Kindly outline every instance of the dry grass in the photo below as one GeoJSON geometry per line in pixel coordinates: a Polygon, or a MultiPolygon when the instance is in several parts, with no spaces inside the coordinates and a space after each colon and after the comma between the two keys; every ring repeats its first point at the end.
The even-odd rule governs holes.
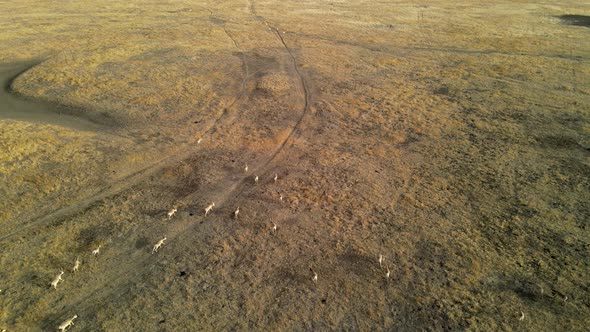
{"type": "Polygon", "coordinates": [[[573,1],[537,4],[510,1],[458,2],[256,1],[216,3],[102,2],[98,7],[84,3],[20,2],[0,4],[0,60],[7,62],[35,58],[46,59],[14,79],[12,90],[22,96],[66,107],[73,116],[102,121],[98,130],[84,131],[57,125],[0,119],[1,186],[0,329],[36,331],[49,330],[76,313],[79,317],[72,330],[404,330],[585,330],[590,316],[588,297],[590,186],[590,80],[588,27],[561,24],[557,15],[589,13],[590,7],[573,1]],[[83,262],[77,275],[66,273],[56,292],[48,287],[59,268],[69,268],[77,255],[83,262]],[[388,281],[376,260],[383,253],[392,275],[388,281]],[[151,255],[152,245],[165,235],[168,239],[157,255],[151,255]],[[166,213],[173,206],[179,207],[176,217],[167,222],[166,213]],[[205,219],[203,209],[214,200],[214,212],[205,219]],[[94,259],[89,252],[102,243],[101,255],[94,259]],[[318,284],[312,283],[310,268],[318,273],[318,284]],[[240,206],[239,220],[231,218],[236,206],[240,206]],[[253,185],[253,175],[260,175],[259,185],[253,185]]]}

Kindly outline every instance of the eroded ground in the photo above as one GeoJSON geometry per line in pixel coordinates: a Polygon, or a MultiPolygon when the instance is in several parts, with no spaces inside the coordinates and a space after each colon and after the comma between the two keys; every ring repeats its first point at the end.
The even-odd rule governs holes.
{"type": "Polygon", "coordinates": [[[0,327],[10,331],[45,331],[78,314],[71,331],[318,330],[510,330],[583,331],[590,323],[590,235],[588,225],[590,210],[590,29],[585,24],[590,6],[577,1],[551,2],[491,1],[485,4],[443,1],[249,1],[221,2],[81,2],[21,1],[0,3],[0,55],[9,93],[3,93],[0,114],[0,327]],[[66,271],[56,290],[48,286],[61,269],[66,271]],[[79,272],[70,273],[75,256],[82,261],[79,272]],[[155,255],[152,246],[165,235],[166,241],[155,255]],[[205,218],[204,207],[215,201],[214,212],[205,218]],[[168,222],[166,212],[178,206],[177,215],[168,222]],[[101,244],[100,254],[94,258],[90,252],[101,244]],[[381,268],[377,260],[381,253],[386,258],[381,268]]]}

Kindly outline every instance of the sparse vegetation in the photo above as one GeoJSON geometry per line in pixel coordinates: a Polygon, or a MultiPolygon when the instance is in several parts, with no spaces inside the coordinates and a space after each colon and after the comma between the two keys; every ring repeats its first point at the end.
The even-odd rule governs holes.
{"type": "Polygon", "coordinates": [[[98,4],[25,0],[0,3],[0,74],[8,92],[0,94],[0,323],[7,331],[61,331],[246,330],[380,330],[585,331],[590,324],[590,236],[587,218],[590,214],[590,46],[587,26],[562,24],[571,14],[582,20],[590,7],[573,0],[550,4],[497,0],[479,4],[472,1],[389,2],[323,1],[125,2],[109,0],[98,4]],[[59,269],[72,267],[75,272],[82,257],[83,267],[61,284],[59,269]]]}

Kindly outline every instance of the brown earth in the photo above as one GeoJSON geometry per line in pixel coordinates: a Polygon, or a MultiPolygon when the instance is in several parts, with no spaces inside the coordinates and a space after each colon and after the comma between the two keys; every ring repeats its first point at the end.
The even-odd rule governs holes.
{"type": "Polygon", "coordinates": [[[590,52],[589,5],[573,1],[551,2],[497,1],[475,4],[471,1],[292,1],[166,2],[144,1],[59,2],[26,0],[0,2],[0,73],[6,87],[0,98],[0,331],[49,331],[76,314],[72,331],[363,330],[585,331],[590,324],[590,52]],[[56,291],[48,286],[61,269],[66,272],[56,291]],[[167,240],[155,255],[152,246],[164,236],[167,240]],[[81,259],[80,271],[71,273],[75,256],[81,259]],[[165,214],[175,206],[179,212],[168,222],[165,214]],[[216,202],[211,215],[203,216],[206,205],[216,202]],[[100,244],[102,249],[96,258],[90,252],[100,244]],[[239,205],[239,219],[232,215],[239,205]]]}

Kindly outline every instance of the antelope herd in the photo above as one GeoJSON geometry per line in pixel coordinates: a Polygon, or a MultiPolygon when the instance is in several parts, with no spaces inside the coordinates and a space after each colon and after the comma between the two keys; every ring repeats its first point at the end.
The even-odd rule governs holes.
{"type": "MultiPolygon", "coordinates": [[[[58,330],[64,332],[70,327],[74,325],[74,320],[79,317],[75,315],[64,321],[58,326],[58,330]]],[[[50,283],[50,287],[57,289],[58,284],[63,281],[64,270],[61,270],[50,283]]],[[[152,248],[151,254],[155,254],[163,246],[167,236],[165,236],[157,242],[152,248]]],[[[74,260],[73,266],[71,270],[72,273],[78,272],[81,264],[80,258],[77,256],[74,260]]],[[[174,207],[166,213],[167,220],[171,220],[175,216],[178,211],[178,207],[174,207]]],[[[211,202],[205,209],[205,216],[210,214],[215,206],[215,202],[211,202]]],[[[102,244],[99,244],[96,248],[91,251],[92,256],[99,256],[102,244]]],[[[233,214],[235,219],[237,219],[240,211],[240,207],[237,207],[233,214]]],[[[272,232],[277,232],[277,224],[272,221],[272,232]]],[[[278,175],[276,172],[273,177],[273,183],[277,183],[278,175]]],[[[258,185],[259,177],[257,174],[254,178],[254,183],[258,185]]],[[[313,282],[317,282],[317,273],[314,272],[313,282]]],[[[248,165],[246,164],[243,172],[248,173],[248,165]]],[[[281,194],[279,200],[283,201],[283,197],[281,194]]],[[[6,330],[2,328],[1,332],[6,332],[6,330]]],[[[202,139],[199,139],[197,142],[198,145],[202,139]]]]}
{"type": "MultiPolygon", "coordinates": [[[[70,326],[74,325],[74,320],[79,316],[75,315],[74,316],[64,321],[58,327],[58,331],[66,331],[70,326]]],[[[57,289],[59,282],[63,281],[62,277],[64,273],[63,269],[53,280],[50,285],[52,288],[57,289]]],[[[163,245],[167,238],[164,235],[152,248],[151,254],[155,254],[163,245]]],[[[175,216],[178,211],[178,207],[174,207],[166,213],[167,220],[171,220],[175,216]]],[[[74,273],[79,270],[81,262],[78,256],[76,257],[71,272],[74,273]]],[[[210,214],[215,206],[215,202],[212,202],[204,209],[206,217],[210,214]]],[[[316,284],[318,283],[318,273],[312,269],[310,269],[312,274],[311,281],[316,284]]],[[[98,245],[91,253],[94,256],[99,256],[102,245],[98,245]]],[[[379,267],[383,268],[384,257],[381,253],[378,258],[379,267]]],[[[234,218],[237,219],[240,212],[240,207],[237,207],[233,214],[234,218]]],[[[272,232],[276,233],[278,227],[276,223],[272,221],[272,232]]],[[[391,271],[387,265],[385,277],[389,279],[391,271]]],[[[278,174],[274,172],[274,176],[272,177],[273,183],[276,183],[278,179],[278,174]]],[[[254,178],[254,183],[259,184],[259,177],[257,174],[254,178]]],[[[284,195],[279,193],[279,201],[283,201],[284,195]]],[[[244,168],[244,172],[248,172],[248,165],[246,164],[244,168]]],[[[524,314],[522,314],[521,321],[524,317],[524,314]]],[[[199,141],[196,143],[200,143],[200,139],[199,141]]]]}
{"type": "MultiPolygon", "coordinates": [[[[74,324],[74,320],[79,316],[75,315],[70,318],[62,322],[58,327],[58,331],[65,331],[74,324]]],[[[61,270],[52,281],[49,285],[56,290],[58,285],[63,280],[62,277],[65,271],[61,270]]],[[[152,248],[151,254],[155,254],[163,246],[167,236],[163,236],[152,248]]],[[[78,256],[76,257],[71,272],[74,273],[79,270],[81,262],[78,256]]],[[[167,219],[170,220],[174,217],[179,208],[174,207],[167,212],[167,219]]],[[[311,269],[310,270],[312,274],[311,280],[314,284],[318,284],[318,274],[315,270],[311,269]]],[[[215,206],[215,202],[211,202],[205,209],[205,216],[209,215],[215,206]]],[[[379,254],[378,259],[379,267],[383,269],[385,258],[383,254],[379,254]]],[[[94,256],[98,256],[102,245],[99,245],[90,253],[94,256]]],[[[385,265],[386,272],[385,275],[386,280],[389,280],[391,273],[388,265],[385,265]]],[[[237,219],[240,212],[240,207],[237,207],[233,214],[234,218],[237,219]]],[[[278,227],[276,223],[272,221],[272,232],[276,233],[278,227]]],[[[277,183],[278,175],[276,172],[272,178],[273,183],[277,183]]],[[[260,178],[256,175],[254,178],[254,183],[257,184],[260,178]]],[[[279,193],[279,201],[283,201],[284,196],[279,193]]],[[[521,312],[520,320],[524,320],[524,313],[521,312]]],[[[244,172],[248,172],[248,166],[246,163],[244,170],[244,172]]]]}

